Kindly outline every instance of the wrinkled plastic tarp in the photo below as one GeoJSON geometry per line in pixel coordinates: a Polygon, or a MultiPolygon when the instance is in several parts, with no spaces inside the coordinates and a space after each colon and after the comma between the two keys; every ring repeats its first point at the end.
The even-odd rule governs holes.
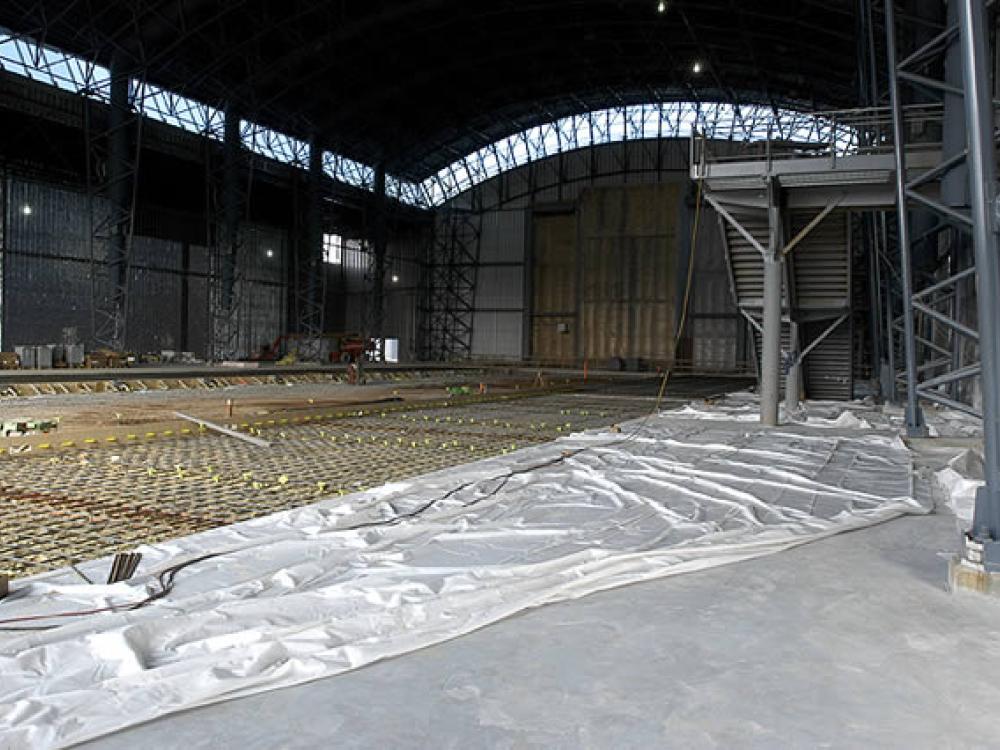
{"type": "Polygon", "coordinates": [[[0,748],[44,748],[66,746],[179,710],[324,677],[459,636],[523,610],[617,586],[751,558],[926,508],[913,498],[910,454],[896,435],[798,428],[766,431],[751,425],[682,420],[661,415],[615,434],[586,433],[508,455],[146,548],[138,577],[112,586],[85,585],[68,573],[25,580],[0,608],[0,617],[84,609],[140,599],[154,587],[151,576],[169,565],[210,552],[228,552],[181,571],[171,595],[139,610],[90,616],[49,631],[6,635],[0,642],[0,748]],[[411,513],[417,514],[388,526],[380,522],[411,513]]]}

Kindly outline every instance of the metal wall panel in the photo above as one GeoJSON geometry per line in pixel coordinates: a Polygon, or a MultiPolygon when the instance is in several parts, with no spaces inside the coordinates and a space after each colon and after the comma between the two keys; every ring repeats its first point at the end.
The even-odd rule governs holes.
{"type": "Polygon", "coordinates": [[[525,236],[525,215],[523,211],[493,211],[484,213],[482,219],[480,249],[480,263],[487,264],[493,262],[515,262],[522,261],[524,257],[525,236]]]}
{"type": "Polygon", "coordinates": [[[484,359],[520,360],[523,337],[523,315],[519,312],[477,312],[474,316],[472,349],[473,357],[484,359]]]}
{"type": "Polygon", "coordinates": [[[179,349],[184,338],[181,328],[183,317],[181,306],[183,302],[182,243],[140,236],[133,237],[128,286],[128,310],[126,336],[126,345],[130,350],[142,352],[179,349]]]}
{"type": "Polygon", "coordinates": [[[523,308],[523,296],[524,274],[522,265],[508,266],[486,265],[479,268],[476,301],[476,308],[480,310],[507,309],[521,311],[523,308]]]}
{"type": "Polygon", "coordinates": [[[576,360],[577,291],[576,274],[577,219],[575,213],[563,214],[537,214],[533,220],[533,253],[534,295],[532,307],[531,358],[535,360],[568,363],[576,360]]]}
{"type": "MultiPolygon", "coordinates": [[[[63,328],[76,327],[80,336],[87,337],[91,331],[91,250],[88,202],[84,194],[29,181],[15,180],[10,183],[9,225],[5,234],[6,272],[5,297],[5,346],[63,341],[63,328]]],[[[97,261],[103,260],[104,248],[99,242],[94,248],[97,261]]]]}
{"type": "Polygon", "coordinates": [[[677,225],[680,214],[682,190],[677,184],[596,189],[586,192],[581,202],[580,219],[583,248],[581,319],[582,357],[591,361],[604,362],[612,358],[637,358],[659,363],[672,362],[674,349],[675,278],[678,249],[677,225]]]}

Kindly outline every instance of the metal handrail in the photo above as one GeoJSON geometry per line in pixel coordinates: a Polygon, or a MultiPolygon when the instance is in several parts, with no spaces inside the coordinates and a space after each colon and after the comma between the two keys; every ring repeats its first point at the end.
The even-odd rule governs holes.
{"type": "MultiPolygon", "coordinates": [[[[837,159],[851,155],[892,153],[894,139],[891,112],[888,107],[873,107],[803,113],[801,123],[782,124],[773,119],[763,120],[748,127],[742,122],[731,129],[735,136],[727,139],[707,137],[700,131],[692,131],[692,166],[697,165],[699,173],[704,173],[706,164],[753,160],[771,161],[808,157],[828,158],[835,164],[837,159]],[[722,153],[718,146],[733,143],[742,144],[738,153],[722,153]]],[[[939,103],[909,105],[904,110],[904,122],[911,135],[907,150],[931,149],[938,146],[943,119],[943,106],[939,103]]],[[[717,124],[714,132],[720,132],[717,124]]]]}

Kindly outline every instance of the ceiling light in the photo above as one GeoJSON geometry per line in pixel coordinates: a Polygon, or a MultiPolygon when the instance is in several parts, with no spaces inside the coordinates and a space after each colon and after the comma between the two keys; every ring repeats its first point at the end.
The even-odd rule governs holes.
{"type": "Polygon", "coordinates": [[[668,4],[663,0],[659,0],[657,7],[657,12],[664,13],[668,4]]]}
{"type": "Polygon", "coordinates": [[[33,212],[32,206],[28,204],[24,204],[21,209],[22,214],[26,216],[30,216],[33,212]]]}
{"type": "Polygon", "coordinates": [[[267,258],[273,258],[274,256],[274,251],[271,249],[266,249],[265,253],[267,258]]]}
{"type": "Polygon", "coordinates": [[[400,279],[400,278],[397,274],[393,274],[391,278],[392,283],[398,283],[400,279]]]}
{"type": "Polygon", "coordinates": [[[702,65],[699,61],[695,61],[692,66],[692,72],[697,74],[701,73],[702,69],[702,65]]]}

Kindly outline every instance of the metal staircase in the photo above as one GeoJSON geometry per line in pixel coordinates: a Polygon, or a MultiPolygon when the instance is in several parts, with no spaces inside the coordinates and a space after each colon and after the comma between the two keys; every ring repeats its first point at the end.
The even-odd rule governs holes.
{"type": "MultiPolygon", "coordinates": [[[[803,364],[804,391],[809,398],[848,399],[852,393],[854,360],[849,317],[844,317],[851,309],[851,251],[847,210],[838,209],[828,213],[806,233],[786,259],[783,289],[781,347],[786,365],[793,353],[814,344],[803,364]],[[798,340],[792,345],[792,320],[798,324],[798,340]]],[[[756,353],[757,371],[760,371],[762,314],[764,298],[764,266],[761,254],[744,232],[748,233],[760,245],[767,245],[769,228],[766,210],[733,208],[727,212],[741,226],[719,217],[734,300],[751,327],[756,353]]],[[[786,236],[797,237],[815,219],[815,211],[788,211],[786,236]]],[[[787,365],[781,371],[781,385],[783,389],[787,365]]]]}

